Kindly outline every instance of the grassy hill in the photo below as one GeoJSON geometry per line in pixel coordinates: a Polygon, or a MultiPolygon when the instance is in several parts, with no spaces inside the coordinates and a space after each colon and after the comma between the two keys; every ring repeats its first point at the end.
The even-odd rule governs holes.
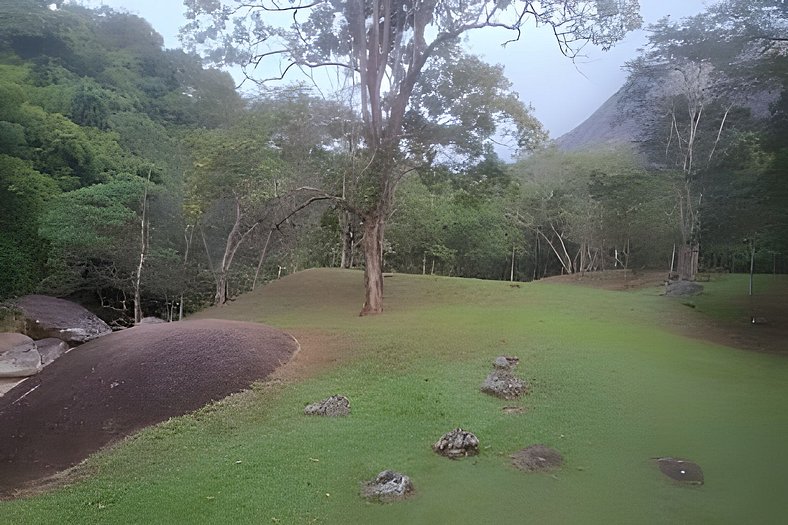
{"type": "MultiPolygon", "coordinates": [[[[705,322],[697,310],[658,295],[658,289],[615,292],[547,281],[510,287],[510,283],[396,274],[386,278],[386,314],[377,317],[357,318],[363,298],[362,275],[355,271],[311,270],[283,278],[220,309],[207,310],[194,318],[222,318],[261,322],[285,329],[300,339],[302,351],[270,381],[195,413],[154,427],[91,459],[80,470],[85,479],[71,486],[28,499],[0,503],[0,523],[489,523],[778,523],[785,517],[788,462],[783,442],[788,428],[788,361],[785,356],[739,350],[678,335],[674,326],[685,320],[705,322]],[[520,357],[518,372],[532,383],[532,393],[516,402],[503,401],[478,393],[493,358],[502,354],[520,357]],[[418,493],[408,501],[386,505],[366,503],[358,496],[360,484],[387,467],[411,475],[418,493]],[[554,474],[525,474],[510,467],[508,455],[535,442],[555,447],[565,456],[565,466],[554,474]],[[476,433],[482,443],[480,456],[457,461],[440,458],[429,448],[442,434],[458,426],[476,433]],[[700,463],[707,483],[699,487],[678,486],[660,474],[650,459],[661,456],[684,457],[700,463]],[[352,415],[338,419],[308,418],[301,413],[305,404],[334,394],[345,394],[351,401],[352,415]],[[502,406],[523,406],[522,414],[503,413],[502,406]]],[[[732,278],[707,286],[728,289],[732,278]]]]}

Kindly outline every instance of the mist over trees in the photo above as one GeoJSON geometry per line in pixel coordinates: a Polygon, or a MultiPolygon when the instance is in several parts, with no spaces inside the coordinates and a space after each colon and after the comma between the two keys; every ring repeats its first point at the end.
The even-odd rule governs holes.
{"type": "MultiPolygon", "coordinates": [[[[34,291],[78,298],[125,326],[149,314],[172,320],[210,304],[221,304],[276,277],[319,265],[366,270],[368,314],[379,311],[384,271],[524,281],[560,274],[627,268],[669,268],[674,246],[689,252],[688,273],[712,269],[742,270],[753,246],[759,271],[785,271],[788,230],[788,106],[785,38],[786,8],[780,1],[725,1],[688,20],[665,20],[651,28],[649,48],[629,64],[631,75],[625,91],[628,108],[636,107],[642,132],[632,144],[568,153],[551,146],[539,122],[513,92],[502,68],[462,52],[458,36],[493,19],[480,2],[459,17],[429,19],[428,3],[403,4],[401,13],[380,1],[380,32],[374,37],[355,26],[366,18],[352,9],[357,3],[318,3],[316,17],[304,17],[306,43],[295,47],[291,27],[271,34],[289,41],[286,59],[302,69],[343,58],[341,68],[368,68],[367,77],[341,76],[341,89],[331,95],[308,84],[286,84],[239,92],[229,74],[204,66],[203,56],[163,48],[163,40],[144,19],[125,13],[63,4],[55,11],[39,0],[11,0],[0,5],[0,301],[34,291]],[[512,164],[495,155],[500,140],[519,146],[522,156],[512,164]],[[345,28],[315,26],[326,9],[349,23],[345,28]]],[[[589,7],[563,22],[571,31],[560,44],[570,53],[574,38],[609,45],[639,20],[629,7],[606,14],[589,7]]],[[[219,3],[189,2],[195,24],[186,31],[211,62],[243,62],[263,55],[237,45],[219,46],[201,31],[214,25],[219,3]]],[[[557,1],[534,15],[558,24],[557,1]]],[[[515,34],[524,18],[507,22],[515,34]]],[[[254,31],[273,31],[261,21],[254,31]]]]}

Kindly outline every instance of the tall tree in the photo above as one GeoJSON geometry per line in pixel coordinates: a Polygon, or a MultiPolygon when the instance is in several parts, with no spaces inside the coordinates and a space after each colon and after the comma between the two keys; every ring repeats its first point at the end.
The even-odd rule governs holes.
{"type": "Polygon", "coordinates": [[[624,101],[633,102],[643,120],[645,132],[641,138],[654,164],[680,171],[683,179],[676,189],[676,205],[681,242],[678,264],[680,277],[691,280],[697,271],[702,228],[701,214],[706,205],[704,197],[719,181],[713,180],[721,162],[745,141],[740,140],[741,133],[758,127],[755,121],[770,117],[769,105],[776,98],[771,94],[784,91],[785,75],[775,68],[776,62],[785,61],[785,32],[788,28],[788,7],[780,0],[724,0],[696,16],[678,20],[664,19],[650,27],[649,45],[639,58],[629,63],[631,73],[624,101]]]}
{"type": "Polygon", "coordinates": [[[184,32],[186,44],[205,50],[211,61],[241,63],[249,74],[267,59],[280,60],[280,71],[272,77],[282,79],[293,69],[310,70],[320,67],[334,67],[346,70],[359,87],[359,107],[363,122],[362,134],[370,159],[364,171],[367,201],[358,210],[363,222],[363,247],[365,258],[365,301],[361,315],[382,313],[383,286],[382,263],[384,229],[398,182],[409,169],[402,161],[402,146],[405,118],[415,88],[429,59],[445,47],[455,43],[469,31],[491,27],[511,31],[516,41],[527,24],[534,22],[551,27],[564,54],[575,55],[578,45],[589,41],[607,48],[640,24],[637,0],[600,0],[592,1],[558,0],[540,2],[520,1],[495,2],[484,0],[438,2],[434,0],[297,0],[285,7],[271,0],[250,4],[241,0],[225,4],[218,1],[186,0],[188,23],[184,32]],[[274,13],[291,15],[293,21],[288,28],[267,23],[274,13]]]}

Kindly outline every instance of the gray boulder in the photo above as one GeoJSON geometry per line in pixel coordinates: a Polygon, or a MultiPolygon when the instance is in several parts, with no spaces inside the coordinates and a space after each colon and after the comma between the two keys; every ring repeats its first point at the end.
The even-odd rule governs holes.
{"type": "Polygon", "coordinates": [[[307,415],[314,415],[331,417],[346,416],[350,413],[350,406],[349,401],[345,396],[335,395],[315,403],[308,405],[304,408],[304,413],[307,415]]]}
{"type": "Polygon", "coordinates": [[[112,332],[111,328],[103,321],[83,307],[73,302],[57,298],[40,295],[28,295],[18,300],[16,305],[25,315],[25,333],[35,339],[58,338],[70,344],[80,344],[112,332]]]}
{"type": "Polygon", "coordinates": [[[494,359],[493,365],[495,369],[505,370],[509,370],[515,367],[519,362],[519,358],[510,356],[499,356],[494,359]]]}
{"type": "Polygon", "coordinates": [[[376,478],[364,484],[362,490],[362,496],[367,499],[385,502],[403,499],[413,492],[413,483],[409,477],[401,473],[390,470],[385,470],[377,475],[376,478]]]}
{"type": "Polygon", "coordinates": [[[46,366],[61,356],[69,350],[68,344],[61,340],[56,338],[46,338],[35,342],[41,358],[41,362],[42,366],[46,366]]]}
{"type": "Polygon", "coordinates": [[[703,293],[704,287],[696,282],[684,280],[679,280],[677,281],[669,281],[666,286],[665,293],[666,296],[693,296],[703,293]]]}
{"type": "Polygon", "coordinates": [[[25,335],[16,333],[0,333],[0,378],[23,377],[31,376],[37,374],[42,369],[41,357],[33,340],[25,335]]]}

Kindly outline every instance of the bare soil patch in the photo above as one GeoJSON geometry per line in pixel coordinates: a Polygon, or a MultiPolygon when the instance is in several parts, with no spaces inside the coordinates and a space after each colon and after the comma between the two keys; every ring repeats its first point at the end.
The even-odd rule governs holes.
{"type": "MultiPolygon", "coordinates": [[[[731,305],[743,312],[750,312],[734,322],[724,322],[705,316],[701,313],[689,311],[675,314],[664,319],[664,326],[684,336],[745,350],[774,353],[788,354],[788,298],[783,293],[758,292],[755,297],[743,295],[731,305]]],[[[546,282],[568,283],[608,290],[619,291],[662,287],[667,276],[665,271],[651,271],[611,270],[600,272],[589,272],[583,275],[566,275],[547,278],[546,282]]]]}
{"type": "Polygon", "coordinates": [[[556,450],[541,444],[535,444],[527,447],[511,455],[513,465],[518,469],[530,472],[543,471],[549,471],[559,468],[563,463],[563,458],[560,453],[556,450]]]}
{"type": "Polygon", "coordinates": [[[665,475],[675,481],[688,484],[701,485],[705,482],[701,467],[696,463],[686,460],[669,457],[656,458],[656,460],[659,470],[665,475]]]}
{"type": "Polygon", "coordinates": [[[618,291],[655,287],[663,285],[667,277],[667,272],[655,270],[605,270],[607,271],[588,272],[581,274],[564,275],[545,278],[545,282],[552,282],[578,284],[589,287],[618,291]]]}
{"type": "Polygon", "coordinates": [[[91,341],[69,352],[35,376],[16,386],[0,399],[0,496],[10,496],[29,482],[46,477],[75,465],[97,450],[145,427],[194,410],[248,387],[255,381],[264,378],[291,358],[297,347],[296,341],[288,334],[260,324],[215,320],[200,320],[175,323],[142,325],[91,341]]]}

